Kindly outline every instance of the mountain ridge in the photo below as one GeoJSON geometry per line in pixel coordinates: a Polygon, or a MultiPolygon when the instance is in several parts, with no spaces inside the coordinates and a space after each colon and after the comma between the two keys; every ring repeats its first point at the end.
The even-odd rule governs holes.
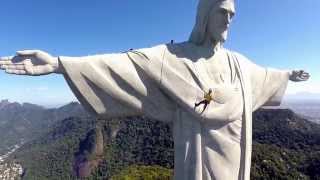
{"type": "Polygon", "coordinates": [[[79,103],[70,103],[64,106],[57,108],[52,108],[48,109],[41,106],[29,103],[24,103],[10,102],[7,100],[2,100],[0,103],[0,135],[2,142],[0,145],[0,154],[3,154],[9,149],[15,145],[20,143],[21,141],[25,142],[35,138],[45,131],[51,126],[57,122],[71,116],[87,116],[87,114],[79,103]]]}

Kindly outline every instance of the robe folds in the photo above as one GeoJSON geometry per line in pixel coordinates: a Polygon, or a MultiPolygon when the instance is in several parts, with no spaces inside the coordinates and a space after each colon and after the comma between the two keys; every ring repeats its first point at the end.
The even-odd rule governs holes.
{"type": "Polygon", "coordinates": [[[106,118],[114,118],[140,115],[144,115],[157,120],[173,124],[174,147],[175,151],[174,158],[174,180],[234,180],[250,180],[251,151],[252,147],[252,112],[263,105],[279,105],[287,85],[289,77],[289,72],[268,68],[263,68],[253,63],[240,54],[221,48],[212,56],[207,49],[188,42],[183,43],[162,45],[149,48],[129,51],[124,53],[89,56],[85,57],[59,57],[59,62],[65,70],[64,76],[71,89],[86,110],[99,117],[106,118]],[[203,100],[204,95],[210,88],[213,93],[213,101],[209,103],[207,107],[199,106],[195,107],[195,103],[203,100]]]}

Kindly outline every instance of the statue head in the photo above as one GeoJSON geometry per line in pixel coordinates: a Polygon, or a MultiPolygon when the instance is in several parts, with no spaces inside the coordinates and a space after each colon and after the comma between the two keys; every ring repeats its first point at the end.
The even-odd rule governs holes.
{"type": "Polygon", "coordinates": [[[189,40],[191,42],[198,45],[203,45],[208,38],[211,42],[216,42],[218,41],[222,43],[227,39],[229,25],[233,16],[235,13],[235,7],[234,0],[200,0],[197,11],[196,22],[190,37],[189,40]]]}

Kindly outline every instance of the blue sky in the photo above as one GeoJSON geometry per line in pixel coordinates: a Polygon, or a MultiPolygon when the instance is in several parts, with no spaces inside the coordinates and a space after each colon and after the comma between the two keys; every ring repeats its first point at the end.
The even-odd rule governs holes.
{"type": "MultiPolygon", "coordinates": [[[[169,42],[172,38],[177,42],[187,40],[194,24],[197,0],[138,0],[134,1],[130,0],[93,0],[89,1],[63,0],[48,1],[38,0],[23,1],[19,0],[3,0],[0,4],[0,56],[13,55],[17,50],[30,49],[39,49],[44,50],[56,56],[60,55],[69,56],[80,56],[123,51],[132,48],[141,48],[169,42]]],[[[230,29],[229,38],[224,47],[240,52],[256,63],[265,66],[286,69],[304,69],[310,72],[312,77],[309,82],[296,84],[291,83],[288,88],[288,94],[303,91],[320,92],[320,1],[316,0],[306,0],[302,1],[294,0],[249,0],[237,2],[237,12],[230,29]]],[[[28,102],[50,106],[63,104],[75,99],[61,75],[52,75],[37,77],[14,76],[0,72],[0,99],[7,99],[11,101],[28,102]]]]}

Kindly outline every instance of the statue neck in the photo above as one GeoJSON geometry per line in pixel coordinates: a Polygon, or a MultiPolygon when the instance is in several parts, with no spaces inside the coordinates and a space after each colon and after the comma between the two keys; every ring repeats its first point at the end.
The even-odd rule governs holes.
{"type": "Polygon", "coordinates": [[[210,50],[211,53],[209,54],[213,55],[219,50],[222,48],[223,48],[223,43],[220,41],[213,41],[208,38],[207,37],[203,44],[203,48],[204,47],[210,50]]]}

